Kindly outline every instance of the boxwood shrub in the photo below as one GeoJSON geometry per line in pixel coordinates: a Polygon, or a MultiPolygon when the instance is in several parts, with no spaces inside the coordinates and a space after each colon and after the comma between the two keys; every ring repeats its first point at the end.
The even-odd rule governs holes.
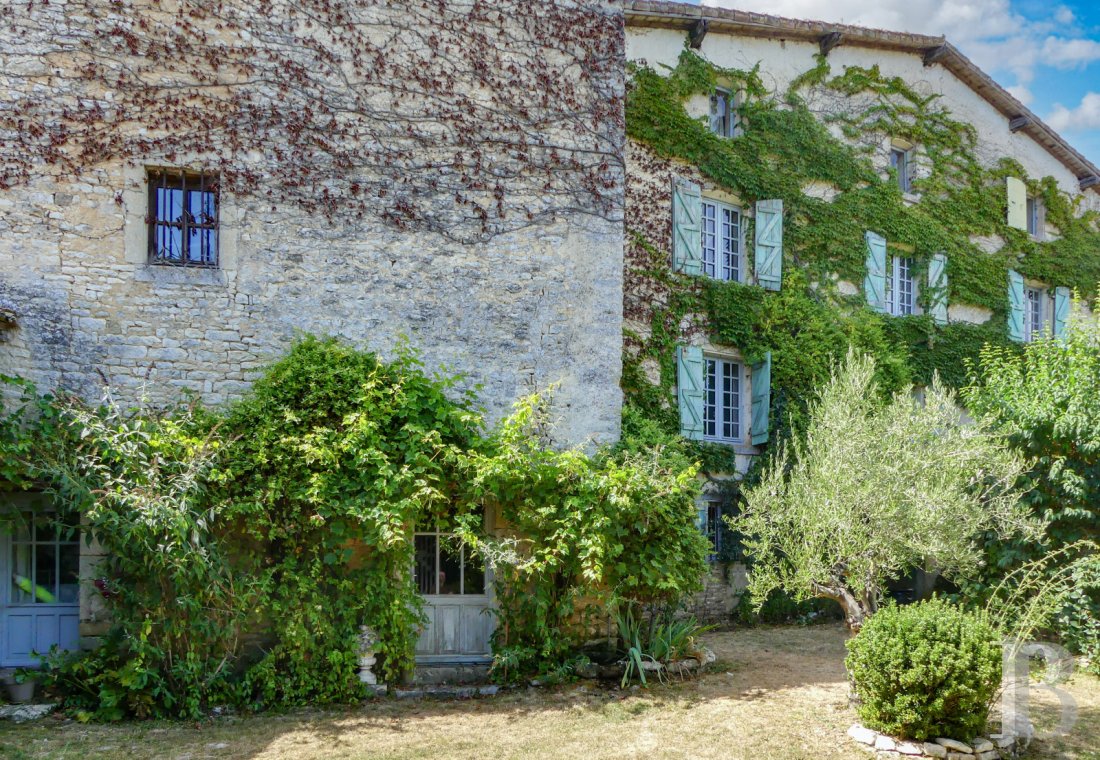
{"type": "Polygon", "coordinates": [[[1001,678],[1001,637],[981,613],[969,612],[938,598],[907,606],[888,606],[876,612],[849,643],[846,664],[851,678],[861,720],[867,727],[901,738],[921,740],[939,737],[970,739],[985,729],[989,709],[1001,678]]]}

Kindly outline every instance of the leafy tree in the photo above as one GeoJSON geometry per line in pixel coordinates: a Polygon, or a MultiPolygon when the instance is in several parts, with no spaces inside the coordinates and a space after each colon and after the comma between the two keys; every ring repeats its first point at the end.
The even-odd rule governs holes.
{"type": "Polygon", "coordinates": [[[779,448],[757,484],[746,489],[742,513],[732,522],[745,536],[746,550],[754,562],[748,588],[759,606],[777,588],[800,600],[816,596],[837,600],[854,631],[879,607],[884,583],[920,566],[932,567],[949,576],[976,570],[983,556],[978,538],[987,530],[1003,535],[1029,527],[1015,487],[1024,463],[988,423],[967,421],[953,394],[936,379],[921,400],[906,392],[885,400],[874,379],[875,361],[851,352],[812,405],[805,436],[779,448]]]}

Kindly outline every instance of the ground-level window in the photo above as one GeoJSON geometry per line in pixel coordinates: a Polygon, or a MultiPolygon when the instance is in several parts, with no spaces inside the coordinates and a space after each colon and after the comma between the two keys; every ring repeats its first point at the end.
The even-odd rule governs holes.
{"type": "Polygon", "coordinates": [[[739,363],[720,358],[704,357],[704,405],[703,426],[705,439],[722,442],[736,442],[741,440],[742,375],[743,369],[739,363]]]}
{"type": "Polygon", "coordinates": [[[76,604],[79,600],[79,567],[80,549],[78,532],[71,527],[57,524],[53,513],[46,512],[22,512],[13,520],[11,542],[10,603],[14,605],[43,604],[76,604]]]}
{"type": "Polygon", "coordinates": [[[888,313],[897,316],[913,315],[916,297],[916,286],[914,272],[914,260],[909,257],[893,256],[889,258],[886,281],[886,305],[888,313]]]}
{"type": "Polygon", "coordinates": [[[704,534],[710,542],[711,549],[710,554],[713,556],[718,555],[721,550],[722,518],[722,506],[720,501],[714,500],[707,500],[705,508],[705,517],[703,526],[702,526],[704,534]]]}
{"type": "Polygon", "coordinates": [[[1026,287],[1025,292],[1026,296],[1025,333],[1024,337],[1027,342],[1039,339],[1043,334],[1046,327],[1046,313],[1048,309],[1048,296],[1044,289],[1036,287],[1026,287]]]}
{"type": "Polygon", "coordinates": [[[742,243],[741,216],[739,208],[716,201],[704,199],[702,203],[702,253],[703,273],[710,278],[729,281],[741,281],[741,262],[742,243]]]}
{"type": "Polygon", "coordinates": [[[442,532],[417,532],[414,537],[415,559],[414,576],[418,591],[421,595],[482,595],[486,593],[484,567],[478,559],[471,556],[467,548],[452,535],[442,532]]]}

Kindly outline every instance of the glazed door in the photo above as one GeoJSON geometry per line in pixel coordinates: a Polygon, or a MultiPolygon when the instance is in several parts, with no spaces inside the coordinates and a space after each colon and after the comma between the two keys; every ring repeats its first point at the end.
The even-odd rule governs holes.
{"type": "Polygon", "coordinates": [[[54,525],[53,514],[42,506],[45,500],[37,495],[18,494],[1,498],[8,504],[0,527],[0,667],[31,666],[39,664],[34,653],[47,654],[53,646],[69,650],[79,647],[79,535],[75,530],[54,525]]]}
{"type": "Polygon", "coordinates": [[[436,532],[421,532],[414,535],[416,555],[414,576],[425,605],[427,623],[421,634],[415,651],[419,662],[484,660],[490,657],[490,638],[495,627],[489,579],[483,567],[447,534],[436,532]]]}

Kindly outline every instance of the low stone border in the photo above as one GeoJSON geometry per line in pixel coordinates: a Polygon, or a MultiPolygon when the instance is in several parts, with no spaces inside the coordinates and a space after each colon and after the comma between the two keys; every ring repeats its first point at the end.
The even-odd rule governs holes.
{"type": "Polygon", "coordinates": [[[57,704],[49,703],[44,704],[16,704],[0,706],[0,720],[5,719],[11,720],[16,723],[21,723],[27,721],[40,719],[51,713],[55,708],[57,704]]]}
{"type": "Polygon", "coordinates": [[[947,738],[938,738],[933,742],[922,742],[899,740],[855,723],[849,728],[847,733],[853,740],[874,750],[880,755],[888,757],[917,757],[940,758],[947,760],[998,760],[1002,758],[1015,758],[1024,745],[1022,738],[992,734],[987,737],[979,737],[968,742],[947,738]]]}
{"type": "MultiPolygon", "coordinates": [[[[696,656],[674,661],[666,664],[647,660],[642,662],[642,669],[649,675],[654,673],[682,678],[695,675],[717,660],[716,654],[709,649],[703,646],[696,656]]],[[[602,680],[620,680],[626,667],[626,661],[620,661],[613,664],[603,665],[592,663],[577,672],[580,678],[602,680]]]]}

